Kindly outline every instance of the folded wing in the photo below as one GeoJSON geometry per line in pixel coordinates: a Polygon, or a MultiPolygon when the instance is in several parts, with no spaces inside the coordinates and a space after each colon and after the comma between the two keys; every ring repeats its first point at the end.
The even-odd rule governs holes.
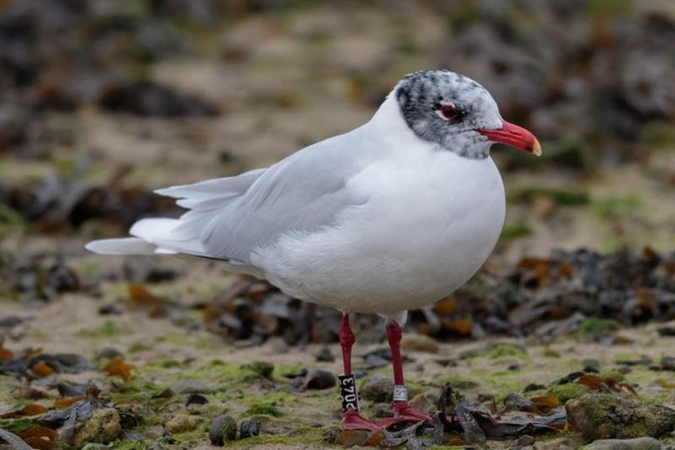
{"type": "Polygon", "coordinates": [[[367,199],[349,189],[348,181],[370,163],[353,144],[358,129],[350,133],[326,140],[302,150],[266,169],[258,169],[233,177],[216,179],[158,190],[158,194],[177,198],[177,204],[189,210],[178,219],[156,218],[143,219],[135,223],[129,231],[133,238],[93,241],[86,247],[94,252],[123,254],[178,253],[227,260],[236,265],[247,265],[252,251],[258,246],[270,245],[285,233],[311,233],[334,223],[338,213],[347,207],[365,203],[367,199]]]}

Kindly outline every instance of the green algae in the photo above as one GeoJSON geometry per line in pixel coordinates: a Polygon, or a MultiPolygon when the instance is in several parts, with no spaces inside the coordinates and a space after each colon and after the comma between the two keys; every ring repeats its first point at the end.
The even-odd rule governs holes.
{"type": "Polygon", "coordinates": [[[126,353],[132,355],[136,353],[143,351],[151,349],[148,345],[142,342],[134,342],[127,347],[126,353]]]}
{"type": "Polygon", "coordinates": [[[98,327],[91,329],[86,329],[80,330],[76,336],[88,338],[107,338],[132,334],[133,330],[128,326],[124,325],[122,326],[117,324],[111,320],[106,320],[103,324],[98,327]]]}
{"type": "Polygon", "coordinates": [[[11,432],[15,434],[19,434],[37,425],[37,421],[36,418],[22,417],[24,418],[12,419],[0,419],[0,428],[11,432]]]}
{"type": "Polygon", "coordinates": [[[503,343],[500,343],[495,346],[489,350],[486,356],[493,359],[504,358],[515,358],[521,360],[525,360],[529,359],[529,358],[525,350],[515,345],[503,343]]]}
{"type": "Polygon", "coordinates": [[[556,189],[539,187],[529,187],[516,192],[508,196],[509,201],[518,202],[525,202],[529,203],[538,197],[543,197],[550,198],[556,205],[563,206],[580,206],[588,204],[590,199],[586,192],[578,189],[564,189],[560,188],[556,189]]]}
{"type": "Polygon", "coordinates": [[[184,348],[191,348],[198,349],[203,354],[221,354],[226,346],[215,338],[175,332],[177,333],[170,333],[160,336],[155,339],[155,342],[169,344],[184,348]]]}
{"type": "Polygon", "coordinates": [[[588,386],[576,383],[567,383],[565,384],[557,384],[552,386],[548,388],[547,393],[555,397],[559,400],[561,404],[571,399],[577,398],[582,396],[591,392],[590,388],[588,386]]]}
{"type": "Polygon", "coordinates": [[[591,209],[598,218],[605,221],[610,221],[633,217],[637,215],[641,211],[643,204],[642,200],[634,194],[620,195],[614,194],[596,199],[591,203],[591,209]]]}
{"type": "Polygon", "coordinates": [[[616,331],[620,328],[620,324],[616,320],[610,319],[605,319],[593,317],[588,317],[579,324],[578,335],[583,338],[604,336],[612,333],[616,331]]]}
{"type": "Polygon", "coordinates": [[[263,415],[275,417],[283,417],[285,414],[278,408],[272,403],[266,404],[257,404],[250,407],[246,412],[246,414],[253,415],[263,415]]]}
{"type": "Polygon", "coordinates": [[[675,423],[675,410],[662,406],[644,405],[634,400],[609,394],[599,393],[582,395],[566,405],[569,421],[580,429],[584,438],[588,442],[598,439],[612,438],[627,439],[644,436],[658,437],[671,431],[672,427],[675,423]]]}
{"type": "Polygon", "coordinates": [[[546,347],[542,353],[543,356],[549,358],[556,358],[556,359],[561,357],[561,353],[549,347],[546,347]]]}
{"type": "Polygon", "coordinates": [[[243,370],[249,371],[256,375],[260,376],[267,379],[270,379],[274,370],[274,365],[268,362],[264,361],[253,361],[253,362],[241,365],[240,368],[243,370]]]}
{"type": "Polygon", "coordinates": [[[529,236],[533,234],[532,228],[525,222],[521,221],[511,223],[507,223],[503,226],[501,234],[498,241],[500,245],[505,245],[510,243],[519,238],[529,236]]]}
{"type": "Polygon", "coordinates": [[[513,358],[524,361],[530,359],[525,350],[518,346],[510,343],[506,343],[499,343],[493,346],[489,346],[485,348],[468,351],[461,354],[460,358],[469,360],[479,358],[487,358],[493,360],[508,358],[513,358]]]}
{"type": "Polygon", "coordinates": [[[479,382],[457,375],[444,375],[434,378],[433,385],[438,386],[444,386],[448,384],[454,388],[462,391],[474,389],[480,386],[479,382]]]}

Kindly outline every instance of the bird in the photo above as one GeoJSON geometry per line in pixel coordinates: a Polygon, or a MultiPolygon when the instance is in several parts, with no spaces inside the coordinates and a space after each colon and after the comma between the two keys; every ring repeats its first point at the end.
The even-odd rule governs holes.
{"type": "Polygon", "coordinates": [[[130,237],[90,241],[85,248],[99,254],[181,254],[220,260],[227,270],[264,279],[291,297],[334,308],[342,312],[339,339],[342,350],[343,373],[338,377],[342,406],[341,429],[376,431],[396,423],[433,421],[429,415],[410,407],[403,373],[400,344],[408,311],[429,305],[451,294],[479,270],[497,243],[505,218],[505,192],[501,176],[490,155],[491,146],[497,142],[540,157],[541,145],[530,131],[503,120],[495,100],[481,84],[461,74],[444,69],[413,72],[400,79],[368,122],[353,130],[310,145],[272,165],[233,176],[155,190],[156,194],[172,197],[186,211],[178,218],[144,218],[131,225],[130,237]],[[355,338],[349,322],[352,313],[373,313],[384,317],[393,370],[393,418],[369,419],[360,414],[355,374],[350,359],[355,338]]]}

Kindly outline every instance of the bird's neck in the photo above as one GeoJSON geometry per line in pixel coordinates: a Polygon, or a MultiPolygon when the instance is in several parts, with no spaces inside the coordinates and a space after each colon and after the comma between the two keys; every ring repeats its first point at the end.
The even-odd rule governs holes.
{"type": "Polygon", "coordinates": [[[368,124],[368,133],[370,138],[375,141],[382,141],[376,144],[389,151],[396,148],[405,149],[411,149],[416,148],[434,150],[435,145],[431,143],[420,140],[409,127],[405,121],[401,113],[395,98],[392,92],[387,98],[373,116],[368,124]]]}

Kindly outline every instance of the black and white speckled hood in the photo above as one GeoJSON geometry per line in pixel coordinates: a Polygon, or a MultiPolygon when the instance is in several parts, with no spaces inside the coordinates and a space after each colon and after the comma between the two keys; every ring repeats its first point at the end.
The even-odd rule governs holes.
{"type": "Polygon", "coordinates": [[[469,78],[447,70],[433,70],[412,73],[400,80],[393,92],[403,117],[409,128],[421,139],[438,145],[444,149],[454,152],[464,157],[480,159],[488,157],[492,142],[485,136],[476,130],[483,129],[500,129],[504,123],[500,115],[497,104],[485,88],[469,78]],[[452,107],[455,113],[450,120],[441,113],[443,106],[452,107]]]}

